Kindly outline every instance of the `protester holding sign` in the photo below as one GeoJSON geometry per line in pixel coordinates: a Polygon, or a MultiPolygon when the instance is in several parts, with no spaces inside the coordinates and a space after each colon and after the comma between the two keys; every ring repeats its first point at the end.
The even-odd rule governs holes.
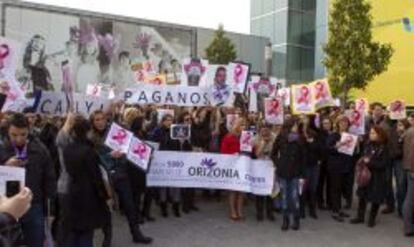
{"type": "Polygon", "coordinates": [[[359,197],[358,214],[356,218],[350,221],[354,224],[364,223],[367,203],[371,203],[371,209],[369,214],[368,223],[368,227],[374,227],[376,223],[375,221],[381,204],[384,200],[386,195],[386,168],[390,163],[390,152],[387,148],[387,143],[388,139],[385,130],[378,126],[371,128],[369,135],[369,142],[365,150],[365,153],[361,160],[367,165],[371,175],[368,184],[365,186],[359,186],[357,193],[359,197]]]}
{"type": "Polygon", "coordinates": [[[68,242],[73,246],[93,246],[93,238],[94,230],[101,228],[107,224],[109,209],[106,204],[109,195],[106,190],[99,165],[99,158],[93,148],[93,144],[87,138],[87,134],[90,127],[88,121],[81,116],[77,116],[74,120],[71,135],[73,142],[66,147],[63,151],[66,169],[69,175],[68,194],[66,203],[70,205],[67,219],[64,223],[68,227],[70,232],[68,242]]]}
{"type": "MultiPolygon", "coordinates": [[[[255,154],[258,159],[267,160],[271,160],[271,154],[273,146],[275,139],[275,135],[272,134],[271,130],[271,126],[265,125],[260,129],[258,138],[256,139],[254,147],[255,154]]],[[[275,219],[273,212],[273,199],[269,196],[256,196],[256,217],[258,221],[263,221],[264,213],[264,209],[266,212],[266,216],[269,221],[274,221],[275,219]]]]}
{"type": "MultiPolygon", "coordinates": [[[[158,141],[160,144],[159,150],[177,151],[181,150],[181,143],[177,140],[172,140],[170,130],[171,132],[171,127],[174,121],[173,116],[169,114],[165,114],[161,120],[161,128],[159,137],[158,141]]],[[[180,211],[181,193],[180,188],[159,188],[160,196],[160,205],[161,213],[163,217],[168,217],[168,204],[167,206],[168,199],[168,195],[171,197],[173,205],[172,206],[175,217],[181,217],[180,211]]]]}
{"type": "MultiPolygon", "coordinates": [[[[222,154],[240,154],[240,137],[242,132],[245,128],[245,120],[242,118],[238,118],[235,122],[231,130],[223,139],[221,143],[221,147],[220,149],[222,154]]],[[[230,216],[230,219],[236,221],[244,219],[244,214],[243,210],[244,206],[244,193],[234,191],[230,191],[229,194],[230,216]]]]}
{"type": "Polygon", "coordinates": [[[29,136],[29,124],[26,118],[21,114],[15,114],[9,119],[8,137],[4,145],[0,147],[0,164],[5,164],[6,166],[23,167],[26,169],[26,185],[33,193],[32,208],[22,217],[21,221],[22,229],[26,238],[27,246],[32,247],[43,246],[46,216],[44,215],[45,203],[49,200],[54,199],[56,194],[56,178],[52,161],[48,151],[37,139],[29,136]]]}
{"type": "Polygon", "coordinates": [[[348,217],[350,216],[341,210],[342,205],[341,204],[343,191],[343,187],[348,176],[352,175],[354,164],[354,158],[349,155],[341,153],[337,150],[343,145],[340,143],[341,135],[342,133],[346,133],[348,130],[350,125],[349,120],[346,116],[341,115],[337,118],[336,125],[336,130],[334,133],[330,134],[327,140],[329,154],[328,159],[328,171],[330,179],[331,185],[330,193],[331,192],[332,213],[333,211],[332,218],[339,222],[344,222],[344,217],[348,217]]]}
{"type": "MultiPolygon", "coordinates": [[[[117,192],[118,198],[123,207],[124,212],[127,219],[131,234],[134,242],[147,244],[152,242],[152,239],[143,235],[140,229],[139,222],[139,210],[136,208],[135,203],[129,170],[130,165],[126,159],[124,154],[117,150],[112,150],[108,147],[104,145],[105,138],[109,129],[106,116],[102,111],[96,111],[90,116],[90,120],[92,127],[89,137],[94,143],[101,162],[110,175],[111,180],[115,190],[117,192]]],[[[105,232],[109,234],[109,229],[105,232]]]]}
{"type": "Polygon", "coordinates": [[[276,167],[281,189],[282,197],[283,218],[283,222],[281,227],[282,231],[286,231],[290,228],[291,216],[293,216],[293,223],[291,226],[293,230],[299,230],[300,226],[300,203],[299,194],[300,186],[299,181],[303,174],[304,166],[305,162],[303,148],[303,136],[299,129],[299,124],[297,118],[293,118],[286,121],[280,134],[276,139],[273,148],[271,156],[276,167]]]}
{"type": "Polygon", "coordinates": [[[312,218],[316,219],[317,217],[316,211],[317,195],[317,189],[319,177],[319,166],[318,166],[320,159],[321,146],[317,138],[317,133],[313,125],[310,117],[305,115],[301,115],[300,122],[300,128],[304,138],[304,150],[306,157],[306,164],[304,172],[307,185],[301,198],[301,214],[303,218],[305,215],[305,206],[309,207],[309,213],[312,218]]]}
{"type": "MultiPolygon", "coordinates": [[[[182,196],[183,196],[182,200],[183,212],[186,213],[190,213],[190,211],[198,211],[199,209],[195,205],[195,189],[191,188],[187,188],[182,190],[182,196]]],[[[186,125],[188,126],[192,126],[192,121],[191,114],[188,112],[184,112],[179,115],[178,120],[178,124],[186,125]]],[[[183,151],[192,151],[193,149],[191,141],[191,135],[189,139],[179,139],[180,144],[181,148],[179,148],[183,151]]],[[[192,136],[195,133],[191,133],[192,136]]]]}

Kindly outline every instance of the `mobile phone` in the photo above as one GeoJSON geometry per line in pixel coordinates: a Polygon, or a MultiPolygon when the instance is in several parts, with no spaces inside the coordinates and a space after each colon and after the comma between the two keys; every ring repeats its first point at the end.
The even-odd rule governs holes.
{"type": "Polygon", "coordinates": [[[12,180],[10,181],[6,181],[6,197],[12,197],[19,193],[20,191],[20,181],[16,181],[12,180]]]}

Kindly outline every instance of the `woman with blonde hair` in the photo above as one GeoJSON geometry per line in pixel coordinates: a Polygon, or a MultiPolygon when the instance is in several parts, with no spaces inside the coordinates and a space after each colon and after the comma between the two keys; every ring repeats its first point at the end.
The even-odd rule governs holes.
{"type": "MultiPolygon", "coordinates": [[[[230,132],[224,136],[222,141],[220,150],[222,154],[232,154],[236,155],[240,153],[240,136],[242,132],[246,126],[244,118],[238,118],[234,124],[230,132]]],[[[230,218],[235,221],[244,219],[243,209],[244,199],[244,193],[240,192],[232,191],[229,194],[230,218]]]]}

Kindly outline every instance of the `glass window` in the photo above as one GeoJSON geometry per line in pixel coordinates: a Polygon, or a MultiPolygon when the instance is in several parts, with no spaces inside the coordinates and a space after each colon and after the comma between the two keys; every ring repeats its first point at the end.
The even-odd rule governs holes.
{"type": "Polygon", "coordinates": [[[314,11],[316,7],[316,0],[289,0],[289,7],[295,9],[307,11],[314,11]]]}
{"type": "Polygon", "coordinates": [[[274,34],[275,30],[274,21],[274,16],[273,15],[269,15],[262,18],[263,23],[263,27],[262,32],[263,30],[262,36],[264,36],[270,38],[270,39],[273,44],[274,40],[274,34]]]}
{"type": "Polygon", "coordinates": [[[264,1],[260,0],[251,0],[250,2],[251,8],[250,13],[251,11],[251,18],[255,18],[254,17],[262,15],[262,2],[264,1]]]}
{"type": "Polygon", "coordinates": [[[274,36],[271,43],[276,44],[287,43],[287,34],[288,30],[287,21],[287,16],[288,10],[283,10],[285,11],[278,12],[274,14],[274,36]]]}
{"type": "MultiPolygon", "coordinates": [[[[276,10],[282,8],[284,8],[288,7],[288,2],[290,1],[286,0],[274,0],[275,11],[276,10]]],[[[251,0],[253,1],[255,0],[251,0]]]]}
{"type": "Polygon", "coordinates": [[[272,12],[274,9],[274,0],[262,0],[263,2],[262,9],[262,13],[266,14],[267,13],[272,12]]]}
{"type": "Polygon", "coordinates": [[[286,71],[287,51],[287,46],[282,46],[278,47],[273,47],[272,66],[272,74],[274,75],[278,78],[286,78],[286,71]]]}

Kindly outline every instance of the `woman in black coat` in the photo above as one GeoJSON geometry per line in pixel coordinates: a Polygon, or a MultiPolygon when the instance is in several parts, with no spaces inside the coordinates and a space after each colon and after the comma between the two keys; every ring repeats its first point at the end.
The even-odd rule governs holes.
{"type": "Polygon", "coordinates": [[[374,227],[377,214],[380,206],[384,201],[386,196],[387,182],[386,171],[387,167],[390,163],[390,155],[389,150],[387,147],[387,135],[384,129],[378,126],[371,128],[369,135],[369,143],[368,143],[362,160],[367,166],[371,174],[371,178],[369,182],[366,186],[358,188],[357,192],[359,199],[358,213],[357,217],[351,220],[351,224],[357,224],[364,223],[365,219],[365,214],[367,206],[367,203],[371,203],[371,208],[368,221],[368,227],[374,227]]]}
{"type": "MultiPolygon", "coordinates": [[[[175,140],[171,139],[170,130],[171,132],[171,125],[173,124],[174,120],[172,115],[167,114],[162,117],[161,123],[161,128],[159,134],[158,141],[160,145],[159,148],[160,151],[191,151],[192,149],[191,144],[187,140],[183,141],[175,140]]],[[[168,198],[170,197],[173,203],[173,210],[175,217],[181,217],[180,211],[181,193],[180,188],[159,188],[160,196],[160,203],[161,215],[164,217],[168,217],[168,210],[167,206],[168,198]]]]}
{"type": "Polygon", "coordinates": [[[297,231],[300,227],[300,213],[299,202],[300,179],[303,178],[303,171],[305,162],[304,153],[303,137],[299,130],[297,120],[292,118],[285,122],[281,133],[275,140],[271,154],[271,157],[276,167],[277,174],[281,189],[283,210],[283,222],[281,228],[284,231],[288,230],[290,223],[290,216],[293,215],[293,222],[292,229],[297,231]]]}
{"type": "Polygon", "coordinates": [[[340,141],[342,133],[346,133],[349,129],[350,123],[346,116],[339,116],[337,120],[336,132],[330,134],[327,139],[327,147],[328,153],[327,168],[329,176],[330,184],[330,194],[332,210],[332,218],[339,222],[344,222],[344,217],[348,217],[350,216],[341,210],[342,204],[343,187],[346,182],[347,177],[353,172],[354,166],[354,160],[353,156],[352,156],[338,152],[338,149],[341,145],[340,141]]]}
{"type": "Polygon", "coordinates": [[[99,159],[92,143],[86,138],[90,127],[88,121],[81,116],[75,118],[71,134],[74,141],[63,150],[64,159],[64,163],[69,176],[68,194],[67,198],[68,210],[67,225],[70,230],[70,234],[68,246],[93,246],[93,234],[95,229],[101,228],[107,224],[108,217],[106,217],[109,210],[106,203],[108,196],[99,166],[99,159]]]}

